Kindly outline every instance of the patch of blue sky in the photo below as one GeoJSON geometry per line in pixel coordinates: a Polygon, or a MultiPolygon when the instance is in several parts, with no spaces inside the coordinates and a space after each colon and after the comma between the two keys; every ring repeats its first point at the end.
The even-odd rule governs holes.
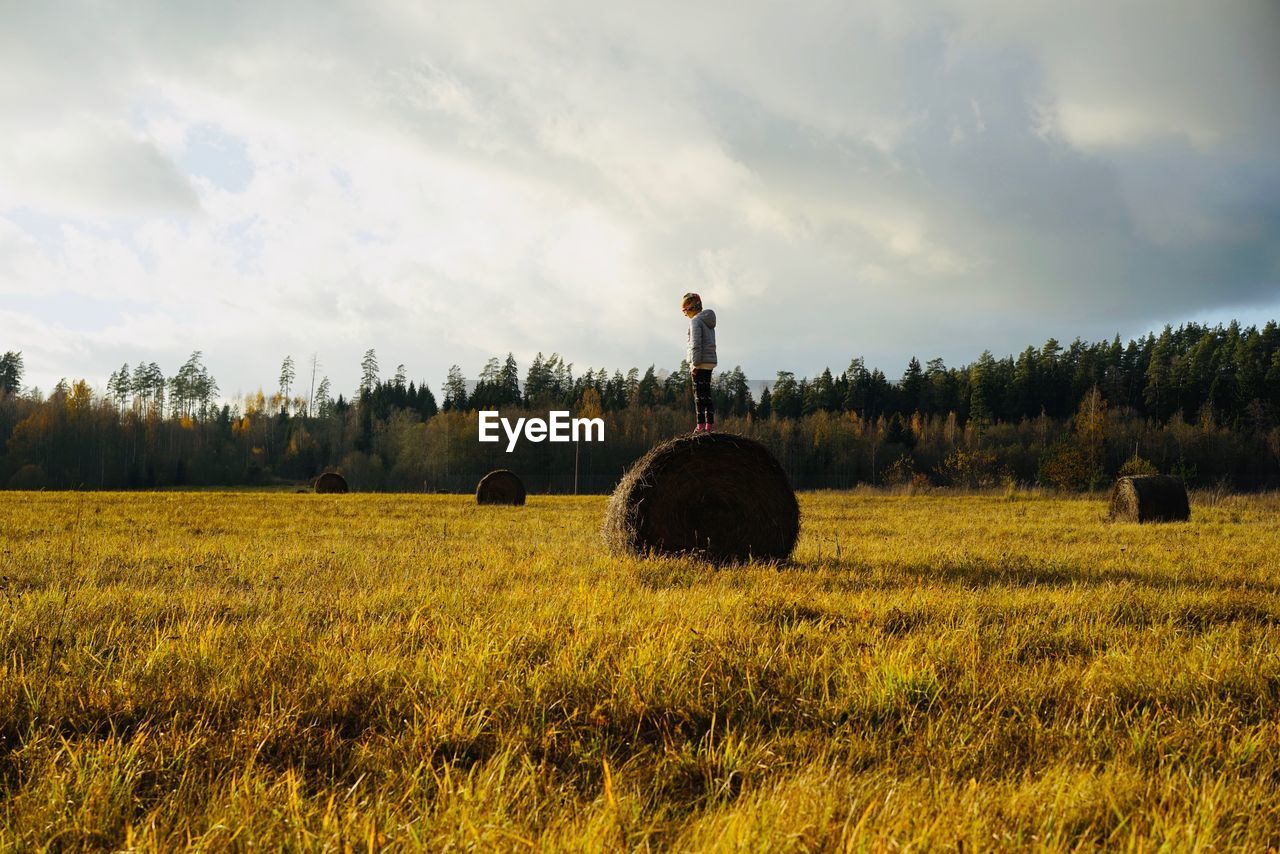
{"type": "Polygon", "coordinates": [[[63,228],[66,223],[66,218],[51,215],[25,207],[17,207],[0,211],[0,216],[17,227],[27,236],[33,239],[43,247],[50,248],[61,244],[63,237],[63,228]]]}
{"type": "Polygon", "coordinates": [[[259,228],[259,217],[251,216],[232,222],[223,229],[220,236],[234,248],[235,256],[235,269],[242,274],[253,274],[261,271],[261,259],[266,243],[259,228]]]}
{"type": "MultiPolygon", "coordinates": [[[[52,214],[24,207],[17,207],[0,211],[0,218],[16,226],[27,236],[31,238],[47,252],[58,252],[63,248],[69,232],[77,232],[97,239],[118,241],[135,249],[134,235],[138,227],[148,221],[156,220],[154,216],[119,215],[106,218],[63,213],[52,214]]],[[[180,222],[180,218],[170,218],[180,222]]]]}
{"type": "Polygon", "coordinates": [[[244,141],[210,124],[199,124],[188,129],[185,147],[176,161],[181,170],[191,176],[204,179],[225,191],[237,193],[247,188],[254,175],[255,171],[244,141]]]}
{"type": "Polygon", "coordinates": [[[52,215],[26,208],[13,208],[0,212],[0,218],[11,223],[36,242],[47,255],[56,256],[64,251],[69,234],[77,233],[97,239],[117,242],[132,251],[146,272],[154,272],[156,268],[155,250],[140,243],[137,229],[149,222],[165,221],[185,229],[189,224],[189,218],[182,216],[116,216],[108,218],[93,218],[65,215],[52,215]]]}
{"type": "Polygon", "coordinates": [[[354,235],[357,245],[364,246],[382,245],[389,244],[390,240],[386,236],[364,229],[358,229],[354,235]]]}

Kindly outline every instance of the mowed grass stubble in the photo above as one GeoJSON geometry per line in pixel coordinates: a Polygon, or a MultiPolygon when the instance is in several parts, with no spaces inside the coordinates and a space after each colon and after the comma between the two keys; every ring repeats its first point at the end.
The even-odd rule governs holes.
{"type": "Polygon", "coordinates": [[[1108,525],[1103,501],[1021,497],[822,493],[802,495],[803,534],[792,564],[717,569],[694,561],[614,559],[599,544],[605,497],[532,497],[526,508],[476,507],[471,496],[330,496],[256,493],[0,494],[0,645],[0,845],[121,847],[346,846],[831,849],[907,845],[1071,848],[1078,844],[1257,847],[1280,844],[1280,607],[1277,603],[1280,499],[1263,496],[1196,505],[1189,525],[1108,525]]]}

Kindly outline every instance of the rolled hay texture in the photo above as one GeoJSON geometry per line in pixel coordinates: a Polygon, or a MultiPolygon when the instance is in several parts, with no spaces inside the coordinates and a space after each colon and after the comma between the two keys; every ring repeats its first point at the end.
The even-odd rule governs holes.
{"type": "Polygon", "coordinates": [[[1143,523],[1160,522],[1187,521],[1190,517],[1189,499],[1183,480],[1172,476],[1161,475],[1157,476],[1128,476],[1119,478],[1113,488],[1110,500],[1109,516],[1112,520],[1143,523]]]}
{"type": "Polygon", "coordinates": [[[344,494],[348,492],[348,486],[347,482],[343,476],[335,472],[327,472],[320,475],[315,481],[314,490],[317,493],[334,494],[344,494]]]}
{"type": "Polygon", "coordinates": [[[796,496],[782,467],[764,445],[744,437],[722,432],[678,437],[654,447],[629,470],[617,486],[608,505],[603,531],[606,546],[616,554],[695,555],[719,564],[752,560],[784,560],[792,553],[799,534],[800,514],[796,496]]]}
{"type": "Polygon", "coordinates": [[[524,505],[526,501],[526,492],[522,480],[510,470],[502,469],[487,473],[479,482],[476,489],[476,500],[479,505],[524,505]]]}

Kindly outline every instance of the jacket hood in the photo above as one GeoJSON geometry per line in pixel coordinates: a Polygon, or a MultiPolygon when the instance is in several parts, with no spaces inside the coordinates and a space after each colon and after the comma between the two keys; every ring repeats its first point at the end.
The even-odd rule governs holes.
{"type": "Polygon", "coordinates": [[[696,315],[694,319],[700,319],[710,328],[714,329],[716,325],[716,316],[713,310],[705,309],[696,315]]]}

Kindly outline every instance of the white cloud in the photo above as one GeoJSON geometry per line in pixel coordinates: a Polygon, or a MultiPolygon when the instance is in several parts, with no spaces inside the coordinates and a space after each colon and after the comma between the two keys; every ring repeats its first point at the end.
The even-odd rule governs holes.
{"type": "Polygon", "coordinates": [[[194,213],[197,209],[196,197],[187,180],[151,141],[133,136],[122,121],[111,121],[101,117],[81,116],[52,125],[39,125],[21,130],[10,126],[0,147],[0,208],[32,208],[72,215],[90,216],[101,212],[135,214],[194,213]]]}

